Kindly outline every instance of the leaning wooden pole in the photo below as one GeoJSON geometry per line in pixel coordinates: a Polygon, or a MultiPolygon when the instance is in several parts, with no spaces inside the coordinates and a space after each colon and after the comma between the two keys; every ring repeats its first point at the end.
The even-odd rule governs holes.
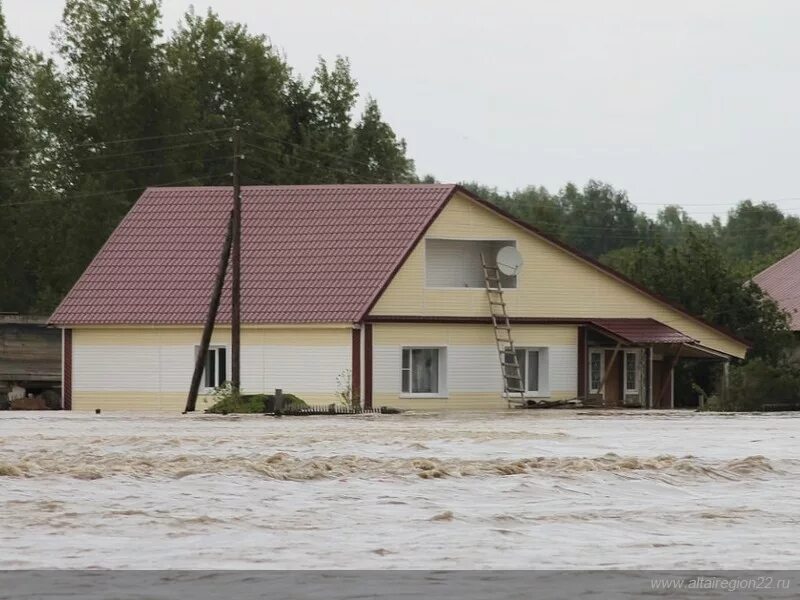
{"type": "Polygon", "coordinates": [[[197,354],[193,375],[184,413],[195,411],[201,378],[205,367],[206,358],[220,303],[223,286],[231,252],[234,226],[234,216],[232,210],[229,216],[226,235],[220,257],[214,288],[203,331],[199,350],[197,354]]]}

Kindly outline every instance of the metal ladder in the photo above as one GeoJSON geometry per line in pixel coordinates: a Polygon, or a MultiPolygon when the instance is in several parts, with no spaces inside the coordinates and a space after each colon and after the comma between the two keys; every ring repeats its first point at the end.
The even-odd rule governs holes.
{"type": "Polygon", "coordinates": [[[481,260],[484,276],[485,286],[495,337],[503,385],[504,394],[507,399],[509,407],[515,404],[522,405],[526,404],[524,388],[521,371],[511,333],[510,323],[505,303],[503,297],[503,292],[500,280],[500,272],[497,266],[487,264],[484,254],[481,252],[481,260]]]}

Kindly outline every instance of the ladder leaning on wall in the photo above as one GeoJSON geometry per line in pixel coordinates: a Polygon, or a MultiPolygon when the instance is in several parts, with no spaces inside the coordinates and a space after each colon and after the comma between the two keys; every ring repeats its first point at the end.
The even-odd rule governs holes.
{"type": "Polygon", "coordinates": [[[521,371],[512,337],[510,324],[500,279],[501,274],[497,265],[487,264],[484,254],[481,252],[481,260],[484,276],[485,286],[495,338],[503,384],[503,391],[510,407],[515,404],[524,406],[526,403],[521,371]]]}

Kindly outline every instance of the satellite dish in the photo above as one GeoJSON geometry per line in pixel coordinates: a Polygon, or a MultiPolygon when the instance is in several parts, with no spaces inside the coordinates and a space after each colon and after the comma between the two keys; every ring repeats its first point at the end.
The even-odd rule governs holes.
{"type": "Polygon", "coordinates": [[[500,249],[497,254],[496,259],[497,266],[500,272],[508,276],[515,276],[520,272],[523,265],[523,260],[522,256],[514,246],[505,246],[500,249]]]}

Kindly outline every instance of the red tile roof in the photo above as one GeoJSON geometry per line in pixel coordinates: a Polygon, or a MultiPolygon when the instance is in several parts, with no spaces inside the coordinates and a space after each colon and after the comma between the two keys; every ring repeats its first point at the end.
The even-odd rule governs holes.
{"type": "Polygon", "coordinates": [[[693,343],[698,341],[652,318],[606,318],[604,319],[591,319],[590,324],[623,340],[633,344],[650,343],[675,344],[680,343],[693,343]]]}
{"type": "Polygon", "coordinates": [[[766,293],[785,311],[790,314],[790,328],[794,331],[800,331],[800,248],[756,275],[753,280],[766,293]]]}
{"type": "MultiPolygon", "coordinates": [[[[243,323],[358,322],[457,187],[452,185],[401,185],[261,186],[243,187],[242,272],[242,319],[243,323]]],[[[51,323],[70,325],[105,324],[197,324],[204,322],[232,202],[230,187],[149,188],[129,212],[52,316],[51,323]]],[[[228,276],[217,322],[230,322],[230,280],[228,276]]]]}

